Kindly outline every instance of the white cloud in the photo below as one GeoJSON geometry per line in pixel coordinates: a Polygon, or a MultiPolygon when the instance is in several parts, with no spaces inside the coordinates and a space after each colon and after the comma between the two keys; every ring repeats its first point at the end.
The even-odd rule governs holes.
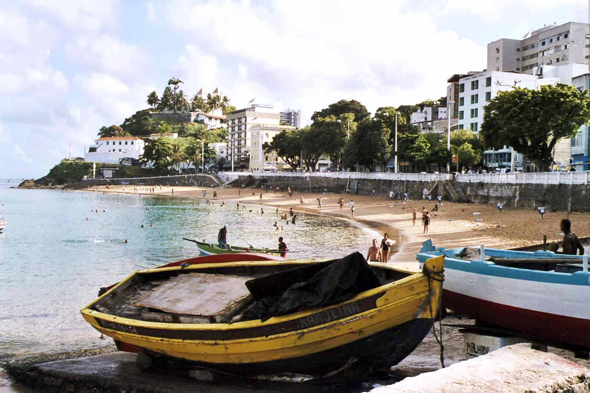
{"type": "Polygon", "coordinates": [[[82,31],[97,32],[103,29],[113,28],[119,25],[120,17],[120,7],[119,0],[102,0],[98,1],[88,0],[64,0],[56,1],[34,0],[20,0],[33,10],[40,12],[44,15],[49,16],[62,25],[68,28],[82,31]]]}
{"type": "Polygon", "coordinates": [[[193,78],[196,85],[220,86],[233,100],[235,106],[245,105],[248,99],[255,96],[265,100],[303,109],[305,118],[309,118],[313,112],[343,98],[360,100],[372,111],[382,106],[417,102],[427,98],[437,98],[446,94],[446,79],[454,73],[484,68],[486,63],[486,49],[451,32],[438,31],[435,18],[422,10],[413,11],[409,3],[385,1],[359,2],[350,0],[335,2],[300,1],[296,2],[274,1],[268,6],[246,1],[219,0],[197,3],[181,0],[167,3],[166,19],[170,28],[184,33],[193,44],[187,46],[184,54],[178,61],[187,78],[193,78]]]}
{"type": "Polygon", "coordinates": [[[19,160],[26,163],[30,164],[33,162],[32,160],[19,144],[14,144],[12,147],[12,152],[14,156],[15,157],[19,160]]]}
{"type": "Polygon", "coordinates": [[[115,36],[109,35],[101,35],[91,38],[78,37],[73,41],[67,44],[65,48],[66,53],[71,61],[76,62],[81,62],[87,67],[97,72],[103,72],[137,78],[142,76],[142,72],[149,64],[149,56],[145,50],[136,46],[127,43],[115,36]]]}

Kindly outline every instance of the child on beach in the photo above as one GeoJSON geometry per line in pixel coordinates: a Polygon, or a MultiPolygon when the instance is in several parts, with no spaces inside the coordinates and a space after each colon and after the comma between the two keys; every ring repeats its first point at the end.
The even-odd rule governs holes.
{"type": "Polygon", "coordinates": [[[344,202],[343,198],[340,198],[340,199],[338,203],[340,206],[341,211],[343,208],[344,202]]]}
{"type": "Polygon", "coordinates": [[[322,204],[322,199],[323,198],[320,197],[316,198],[318,202],[318,209],[321,210],[322,204]]]}
{"type": "Polygon", "coordinates": [[[425,212],[423,215],[423,219],[424,229],[423,233],[428,233],[428,230],[430,222],[430,215],[427,209],[425,212]]]}
{"type": "Polygon", "coordinates": [[[412,223],[413,221],[413,226],[415,226],[415,224],[417,217],[417,211],[414,207],[413,212],[413,216],[412,223]]]}

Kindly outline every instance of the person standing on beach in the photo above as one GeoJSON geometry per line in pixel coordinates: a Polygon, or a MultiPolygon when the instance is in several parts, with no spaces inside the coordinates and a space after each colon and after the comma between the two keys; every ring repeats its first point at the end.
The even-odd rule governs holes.
{"type": "Polygon", "coordinates": [[[224,248],[227,246],[227,225],[223,225],[225,226],[221,228],[218,234],[218,241],[219,247],[224,248]]]}
{"type": "Polygon", "coordinates": [[[340,198],[340,199],[338,203],[340,206],[341,211],[343,208],[344,202],[343,198],[340,198]]]}
{"type": "Polygon", "coordinates": [[[581,243],[579,239],[575,233],[571,232],[571,221],[568,219],[563,219],[561,222],[561,229],[564,234],[564,239],[562,244],[563,254],[576,255],[579,250],[579,255],[584,255],[584,248],[581,243]]]}
{"type": "Polygon", "coordinates": [[[366,259],[367,261],[376,262],[380,262],[382,258],[381,251],[379,247],[377,247],[377,239],[373,239],[372,242],[372,246],[369,248],[368,253],[366,259]]]}
{"type": "Polygon", "coordinates": [[[318,202],[318,210],[321,210],[322,204],[322,197],[317,197],[319,198],[316,198],[318,202]]]}
{"type": "Polygon", "coordinates": [[[294,211],[293,207],[290,207],[289,214],[291,217],[294,215],[294,211]]]}
{"type": "Polygon", "coordinates": [[[289,198],[292,198],[292,190],[290,186],[289,185],[287,192],[288,190],[289,198]]]}
{"type": "Polygon", "coordinates": [[[423,217],[424,230],[423,233],[428,233],[429,226],[430,222],[430,215],[428,211],[429,210],[425,210],[423,217]]]}
{"type": "Polygon", "coordinates": [[[381,262],[385,263],[389,262],[388,261],[390,250],[390,246],[389,242],[388,233],[385,233],[381,243],[381,262]]]}
{"type": "Polygon", "coordinates": [[[286,255],[287,251],[289,251],[288,247],[284,241],[283,242],[283,237],[279,237],[279,242],[278,249],[280,253],[280,256],[284,258],[286,255]]]}
{"type": "Polygon", "coordinates": [[[262,202],[263,195],[261,191],[260,196],[260,201],[262,202]]]}
{"type": "Polygon", "coordinates": [[[302,196],[300,198],[300,204],[303,205],[304,204],[304,200],[302,196]]]}
{"type": "Polygon", "coordinates": [[[415,226],[415,224],[417,217],[417,211],[414,207],[413,212],[413,216],[412,223],[413,221],[413,226],[415,226]]]}
{"type": "Polygon", "coordinates": [[[355,220],[354,213],[355,215],[355,209],[354,202],[352,199],[349,204],[351,211],[351,216],[352,220],[355,220]]]}

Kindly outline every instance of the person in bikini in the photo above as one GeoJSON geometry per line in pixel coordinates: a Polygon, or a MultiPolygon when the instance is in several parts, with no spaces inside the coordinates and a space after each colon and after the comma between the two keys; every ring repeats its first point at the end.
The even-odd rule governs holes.
{"type": "Polygon", "coordinates": [[[390,251],[390,247],[388,235],[389,234],[385,233],[381,243],[381,262],[386,263],[388,262],[389,255],[390,251]]]}

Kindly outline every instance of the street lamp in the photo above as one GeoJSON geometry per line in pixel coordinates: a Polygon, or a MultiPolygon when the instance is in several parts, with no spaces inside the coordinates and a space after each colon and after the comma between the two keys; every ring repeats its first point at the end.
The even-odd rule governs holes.
{"type": "MultiPolygon", "coordinates": [[[[450,153],[451,130],[451,105],[456,103],[452,100],[447,102],[447,109],[448,129],[447,149],[450,153]]],[[[450,162],[448,162],[447,165],[447,173],[450,173],[450,162]]]]}
{"type": "Polygon", "coordinates": [[[398,132],[397,133],[398,118],[399,112],[395,112],[395,140],[394,155],[395,153],[394,162],[394,173],[398,173],[398,157],[397,153],[398,149],[398,140],[397,136],[398,132]]]}
{"type": "MultiPolygon", "coordinates": [[[[350,131],[350,120],[347,120],[347,139],[349,139],[350,131]]],[[[343,122],[341,120],[337,120],[338,124],[339,123],[343,122]]]]}

